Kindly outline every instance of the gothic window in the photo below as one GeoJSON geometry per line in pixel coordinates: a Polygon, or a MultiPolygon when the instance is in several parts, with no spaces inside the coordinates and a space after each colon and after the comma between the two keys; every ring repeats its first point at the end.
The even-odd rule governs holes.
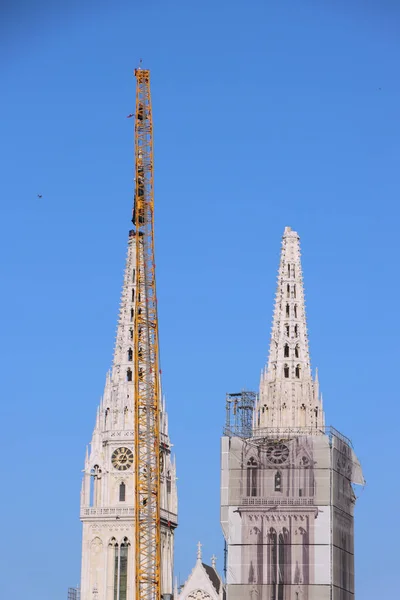
{"type": "Polygon", "coordinates": [[[289,345],[287,344],[285,344],[284,349],[284,357],[289,357],[289,345]]]}
{"type": "Polygon", "coordinates": [[[290,328],[288,324],[285,324],[285,328],[286,336],[289,337],[290,333],[290,328]]]}
{"type": "Polygon", "coordinates": [[[286,304],[286,317],[289,317],[290,315],[290,305],[288,304],[286,304]]]}
{"type": "Polygon", "coordinates": [[[296,285],[293,285],[293,298],[296,298],[296,285]]]}
{"type": "Polygon", "coordinates": [[[129,348],[128,353],[128,360],[130,363],[133,359],[133,353],[132,348],[129,348]]]}
{"type": "Polygon", "coordinates": [[[133,340],[133,329],[130,329],[129,332],[129,336],[130,340],[133,340]]]}
{"type": "Polygon", "coordinates": [[[100,488],[101,470],[98,465],[94,465],[94,466],[91,470],[90,494],[89,502],[90,506],[97,506],[100,500],[100,488]]]}
{"type": "Polygon", "coordinates": [[[302,404],[300,408],[300,426],[303,427],[306,425],[306,408],[304,404],[302,404]]]}
{"type": "Polygon", "coordinates": [[[297,344],[295,347],[295,357],[298,358],[299,358],[299,347],[297,344]]]}
{"type": "Polygon", "coordinates": [[[295,278],[295,265],[292,265],[292,277],[295,278]]]}
{"type": "Polygon", "coordinates": [[[295,376],[298,380],[300,378],[301,370],[301,369],[300,365],[297,365],[295,369],[295,376]]]}
{"type": "MultiPolygon", "coordinates": [[[[114,589],[113,600],[127,600],[127,578],[128,556],[129,542],[126,536],[119,547],[116,542],[114,548],[114,589]]],[[[114,539],[110,542],[113,546],[114,539]]]]}
{"type": "Polygon", "coordinates": [[[125,537],[120,549],[120,565],[119,596],[119,600],[126,600],[127,596],[127,570],[128,548],[128,541],[125,537]]]}
{"type": "Polygon", "coordinates": [[[274,480],[274,491],[279,492],[281,492],[281,488],[282,480],[281,482],[282,476],[281,478],[281,474],[278,470],[278,472],[276,472],[274,480]]]}
{"type": "Polygon", "coordinates": [[[290,264],[288,264],[288,277],[290,277],[290,264]]]}
{"type": "Polygon", "coordinates": [[[298,337],[298,325],[295,325],[294,330],[295,337],[298,337]]]}
{"type": "Polygon", "coordinates": [[[317,406],[314,410],[315,416],[316,421],[318,418],[318,408],[317,406]]]}
{"type": "Polygon", "coordinates": [[[119,487],[119,500],[120,502],[124,502],[126,497],[126,487],[124,482],[122,482],[119,487]]]}
{"type": "Polygon", "coordinates": [[[168,471],[167,475],[166,482],[167,493],[170,494],[171,492],[171,481],[172,483],[171,477],[171,473],[168,471]]]}
{"type": "Polygon", "coordinates": [[[268,536],[269,540],[268,551],[268,563],[269,578],[271,585],[271,600],[284,600],[284,588],[287,578],[287,574],[290,568],[288,552],[288,545],[289,541],[286,529],[285,531],[278,536],[275,530],[271,528],[268,536]]]}
{"type": "Polygon", "coordinates": [[[279,582],[278,591],[278,600],[283,600],[283,585],[285,581],[285,550],[284,537],[282,533],[279,536],[279,548],[278,559],[279,563],[278,566],[278,584],[279,582]]]}
{"type": "Polygon", "coordinates": [[[294,312],[294,317],[297,318],[297,305],[295,304],[293,308],[294,312]]]}
{"type": "Polygon", "coordinates": [[[247,463],[247,496],[253,497],[257,496],[257,473],[258,467],[257,463],[252,456],[247,463]]]}
{"type": "Polygon", "coordinates": [[[133,287],[132,289],[132,295],[131,299],[133,303],[134,302],[135,296],[135,291],[133,287]]]}
{"type": "Polygon", "coordinates": [[[132,381],[132,371],[133,370],[129,369],[127,371],[127,381],[130,382],[132,381]]]}
{"type": "Polygon", "coordinates": [[[287,284],[287,298],[290,298],[290,286],[291,285],[287,284]]]}
{"type": "Polygon", "coordinates": [[[269,547],[268,545],[269,553],[269,579],[271,583],[271,600],[277,600],[276,588],[277,580],[277,570],[278,564],[277,557],[277,535],[274,529],[271,528],[268,536],[269,540],[269,547]]]}
{"type": "Polygon", "coordinates": [[[136,282],[135,281],[135,269],[133,269],[132,274],[132,283],[136,282]]]}
{"type": "Polygon", "coordinates": [[[302,547],[303,553],[302,559],[303,565],[303,582],[305,585],[309,584],[309,539],[308,532],[304,529],[300,527],[300,532],[302,536],[302,547]]]}
{"type": "Polygon", "coordinates": [[[284,376],[285,378],[289,378],[289,367],[286,363],[284,366],[284,376]]]}
{"type": "Polygon", "coordinates": [[[130,319],[132,323],[134,316],[134,311],[135,310],[131,309],[130,314],[130,319]]]}

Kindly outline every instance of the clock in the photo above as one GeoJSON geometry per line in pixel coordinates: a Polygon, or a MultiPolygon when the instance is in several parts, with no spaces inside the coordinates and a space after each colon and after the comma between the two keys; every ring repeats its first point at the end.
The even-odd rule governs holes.
{"type": "Polygon", "coordinates": [[[272,444],[267,447],[266,454],[269,461],[274,464],[283,464],[287,459],[289,455],[289,448],[285,444],[281,443],[277,443],[272,445],[272,444]]]}
{"type": "Polygon", "coordinates": [[[117,470],[124,471],[128,469],[132,466],[133,462],[133,452],[128,448],[124,447],[120,447],[115,450],[112,455],[111,460],[112,464],[117,470]]]}

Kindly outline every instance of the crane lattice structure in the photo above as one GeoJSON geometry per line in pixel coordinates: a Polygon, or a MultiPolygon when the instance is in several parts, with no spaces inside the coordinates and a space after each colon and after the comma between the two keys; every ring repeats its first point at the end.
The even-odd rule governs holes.
{"type": "Polygon", "coordinates": [[[136,600],[160,600],[161,596],[160,564],[161,560],[160,526],[160,390],[158,325],[155,268],[154,245],[154,198],[153,175],[153,131],[150,86],[150,71],[139,68],[135,70],[136,82],[135,139],[135,197],[133,215],[133,222],[135,226],[136,256],[135,343],[135,560],[136,600]]]}

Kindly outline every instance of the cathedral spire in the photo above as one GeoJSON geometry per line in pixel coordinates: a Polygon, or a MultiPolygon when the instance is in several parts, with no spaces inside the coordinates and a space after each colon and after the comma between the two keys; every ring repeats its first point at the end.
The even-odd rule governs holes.
{"type": "Polygon", "coordinates": [[[129,382],[133,380],[134,367],[133,363],[134,337],[134,317],[136,285],[135,276],[135,231],[129,230],[128,247],[120,305],[119,315],[112,370],[111,377],[113,384],[129,382]]]}
{"type": "Polygon", "coordinates": [[[283,236],[272,329],[268,364],[261,374],[260,391],[257,409],[256,422],[259,427],[322,427],[325,422],[320,399],[318,377],[314,382],[311,372],[306,318],[299,235],[286,226],[283,236]]]}

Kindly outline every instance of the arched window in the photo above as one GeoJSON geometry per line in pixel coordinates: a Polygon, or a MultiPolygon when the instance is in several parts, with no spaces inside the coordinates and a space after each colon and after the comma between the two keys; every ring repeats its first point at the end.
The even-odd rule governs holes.
{"type": "Polygon", "coordinates": [[[302,578],[305,585],[309,584],[309,579],[310,581],[309,574],[309,537],[308,532],[304,529],[300,527],[300,533],[302,537],[302,546],[303,554],[302,558],[303,568],[303,576],[302,578]]]}
{"type": "Polygon", "coordinates": [[[283,588],[285,581],[285,573],[286,569],[285,558],[285,548],[284,537],[282,533],[279,536],[279,544],[278,563],[279,561],[278,570],[278,600],[283,600],[283,588]]]}
{"type": "Polygon", "coordinates": [[[285,378],[289,378],[289,367],[286,363],[284,366],[284,376],[285,378]]]}
{"type": "Polygon", "coordinates": [[[295,377],[298,379],[300,379],[301,372],[301,368],[299,364],[297,366],[296,364],[295,373],[295,377]]]}
{"type": "Polygon", "coordinates": [[[290,328],[288,324],[285,324],[285,328],[286,336],[289,337],[290,333],[290,328]]]}
{"type": "Polygon", "coordinates": [[[287,284],[287,298],[290,298],[290,286],[291,285],[287,284]]]}
{"type": "Polygon", "coordinates": [[[132,323],[134,316],[134,311],[135,310],[131,309],[130,314],[130,320],[132,323]]]}
{"type": "Polygon", "coordinates": [[[129,348],[128,351],[128,360],[130,363],[133,359],[133,353],[132,348],[129,348]]]}
{"type": "Polygon", "coordinates": [[[299,358],[299,347],[297,344],[295,347],[295,357],[298,358],[299,358]]]}
{"type": "Polygon", "coordinates": [[[297,318],[297,305],[295,304],[293,308],[294,312],[294,317],[297,318]]]}
{"type": "Polygon", "coordinates": [[[301,412],[300,413],[300,426],[303,427],[306,425],[306,408],[305,404],[302,404],[300,408],[301,412]]]}
{"type": "Polygon", "coordinates": [[[127,371],[127,381],[130,382],[132,381],[132,371],[133,370],[129,369],[127,371]]]}
{"type": "Polygon", "coordinates": [[[281,492],[281,486],[282,482],[281,479],[281,474],[278,470],[278,472],[276,472],[274,480],[274,491],[279,492],[281,492]]]}
{"type": "Polygon", "coordinates": [[[277,572],[278,566],[278,560],[277,535],[275,529],[271,528],[268,535],[269,545],[269,568],[270,582],[272,586],[272,594],[271,598],[274,600],[277,600],[276,588],[278,581],[278,576],[277,572]]]}
{"type": "Polygon", "coordinates": [[[286,317],[289,317],[290,315],[290,305],[288,304],[286,304],[286,317]]]}
{"type": "Polygon", "coordinates": [[[258,467],[257,463],[252,456],[247,463],[247,496],[253,497],[257,496],[257,475],[258,467]]]}
{"type": "Polygon", "coordinates": [[[293,298],[296,298],[296,285],[293,285],[293,298]]]}
{"type": "Polygon", "coordinates": [[[132,283],[136,282],[135,281],[135,269],[133,269],[132,274],[132,283]]]}
{"type": "Polygon", "coordinates": [[[295,278],[295,265],[292,265],[292,277],[295,278]]]}
{"type": "Polygon", "coordinates": [[[128,554],[129,543],[127,538],[125,538],[121,544],[120,548],[115,547],[115,556],[114,579],[114,600],[127,600],[127,576],[128,554]]]}
{"type": "Polygon", "coordinates": [[[290,277],[290,264],[288,264],[288,277],[290,277]]]}
{"type": "Polygon", "coordinates": [[[129,331],[129,339],[132,340],[133,340],[133,331],[132,327],[129,331]]]}
{"type": "Polygon", "coordinates": [[[284,349],[284,357],[289,357],[289,345],[287,344],[285,344],[284,349]]]}
{"type": "Polygon", "coordinates": [[[132,288],[132,292],[131,301],[134,302],[135,298],[135,292],[134,288],[132,288]]]}
{"type": "Polygon", "coordinates": [[[90,498],[89,501],[90,506],[97,506],[100,502],[100,481],[102,472],[99,465],[95,465],[91,470],[90,498]]]}
{"type": "Polygon", "coordinates": [[[298,325],[295,325],[294,329],[294,333],[296,338],[298,337],[298,325]]]}
{"type": "Polygon", "coordinates": [[[124,482],[122,482],[119,487],[119,501],[121,502],[125,502],[126,496],[126,487],[124,482]]]}

